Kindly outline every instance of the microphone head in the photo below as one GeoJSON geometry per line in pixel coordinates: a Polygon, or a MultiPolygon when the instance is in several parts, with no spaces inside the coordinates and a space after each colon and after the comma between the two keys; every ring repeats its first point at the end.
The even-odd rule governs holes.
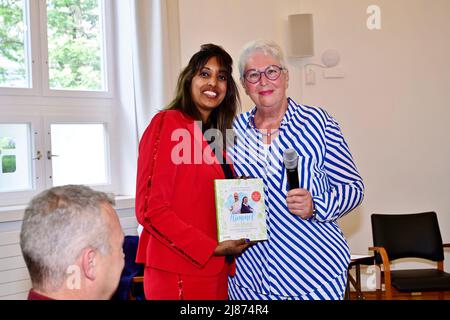
{"type": "Polygon", "coordinates": [[[295,150],[293,149],[286,149],[283,154],[283,161],[287,169],[296,169],[298,164],[298,156],[295,150]]]}

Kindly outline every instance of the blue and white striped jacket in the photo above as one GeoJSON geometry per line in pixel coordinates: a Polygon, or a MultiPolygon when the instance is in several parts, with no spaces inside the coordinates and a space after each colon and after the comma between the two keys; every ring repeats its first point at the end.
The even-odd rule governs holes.
{"type": "Polygon", "coordinates": [[[279,135],[271,143],[266,153],[264,149],[261,134],[250,125],[257,108],[236,117],[233,126],[237,137],[233,148],[228,151],[238,176],[258,177],[264,179],[268,234],[269,240],[260,242],[246,250],[237,260],[236,276],[229,278],[229,294],[231,299],[342,299],[344,294],[350,255],[348,246],[337,220],[362,203],[364,187],[363,182],[354,163],[349,149],[337,122],[323,109],[296,104],[292,99],[288,98],[288,108],[280,126],[279,135]],[[305,188],[312,194],[316,212],[315,218],[304,220],[290,213],[286,205],[287,179],[283,162],[283,151],[289,148],[295,149],[299,156],[298,168],[300,188],[305,188]]]}

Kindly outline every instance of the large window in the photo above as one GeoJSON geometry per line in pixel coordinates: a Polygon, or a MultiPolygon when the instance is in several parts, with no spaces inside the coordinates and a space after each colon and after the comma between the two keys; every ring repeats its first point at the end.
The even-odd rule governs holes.
{"type": "Polygon", "coordinates": [[[0,206],[26,203],[32,195],[52,186],[68,184],[85,184],[104,191],[115,192],[115,180],[110,176],[115,164],[111,155],[110,135],[113,125],[115,100],[111,93],[113,68],[112,57],[110,0],[0,0],[0,206]]]}
{"type": "Polygon", "coordinates": [[[31,87],[30,79],[31,79],[29,32],[29,18],[28,1],[22,0],[0,0],[0,87],[27,88],[31,87]]]}
{"type": "Polygon", "coordinates": [[[108,163],[106,158],[107,150],[107,143],[104,124],[51,124],[51,153],[47,154],[47,158],[52,158],[52,173],[53,185],[63,185],[71,183],[80,184],[103,185],[108,183],[108,163]],[[71,171],[66,169],[71,167],[71,171]]]}
{"type": "MultiPolygon", "coordinates": [[[[107,48],[109,31],[106,17],[109,13],[109,0],[0,0],[0,88],[18,88],[27,88],[32,89],[39,86],[43,94],[49,96],[72,96],[105,97],[110,96],[112,76],[108,67],[111,63],[110,52],[107,48]]],[[[18,93],[10,90],[6,92],[12,94],[18,93]]]]}
{"type": "Polygon", "coordinates": [[[46,9],[47,23],[48,55],[49,85],[50,89],[82,90],[103,91],[107,88],[105,81],[103,32],[104,28],[103,21],[103,8],[101,0],[48,0],[46,9]]]}
{"type": "Polygon", "coordinates": [[[24,123],[10,123],[8,124],[0,124],[0,157],[1,161],[0,180],[0,192],[5,192],[31,190],[33,186],[32,181],[32,165],[30,124],[24,123]]]}

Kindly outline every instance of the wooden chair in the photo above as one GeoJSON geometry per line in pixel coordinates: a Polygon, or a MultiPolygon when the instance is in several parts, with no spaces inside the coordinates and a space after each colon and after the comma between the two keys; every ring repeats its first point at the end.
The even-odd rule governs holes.
{"type": "Polygon", "coordinates": [[[138,297],[144,298],[143,287],[143,283],[144,277],[142,276],[136,276],[132,278],[132,281],[129,293],[129,300],[137,300],[138,297]]]}
{"type": "Polygon", "coordinates": [[[440,298],[444,297],[443,292],[450,291],[450,274],[444,271],[444,247],[450,247],[450,244],[443,244],[436,214],[434,211],[414,214],[371,214],[373,241],[374,246],[368,249],[375,251],[375,262],[378,267],[382,264],[383,269],[377,287],[378,298],[380,295],[383,281],[384,282],[386,299],[392,299],[396,293],[438,292],[440,298]],[[391,270],[390,262],[397,259],[412,257],[435,261],[438,267],[432,269],[423,269],[391,270]]]}

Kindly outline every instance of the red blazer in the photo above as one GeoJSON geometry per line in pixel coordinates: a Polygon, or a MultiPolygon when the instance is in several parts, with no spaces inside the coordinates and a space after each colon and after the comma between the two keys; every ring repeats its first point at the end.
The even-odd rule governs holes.
{"type": "Polygon", "coordinates": [[[136,215],[139,222],[144,228],[140,237],[136,261],[147,266],[171,272],[194,275],[216,275],[225,267],[225,260],[223,256],[212,256],[217,244],[217,227],[215,209],[214,179],[225,179],[224,173],[208,143],[204,139],[200,127],[189,117],[178,111],[170,110],[159,112],[151,121],[140,141],[137,176],[136,201],[136,215]],[[191,164],[175,164],[180,155],[191,164]],[[204,159],[208,155],[210,160],[216,160],[214,164],[206,164],[204,159]],[[185,145],[184,154],[180,147],[185,145]],[[195,165],[194,160],[201,163],[195,165]],[[149,176],[153,169],[153,175],[149,176]]]}

